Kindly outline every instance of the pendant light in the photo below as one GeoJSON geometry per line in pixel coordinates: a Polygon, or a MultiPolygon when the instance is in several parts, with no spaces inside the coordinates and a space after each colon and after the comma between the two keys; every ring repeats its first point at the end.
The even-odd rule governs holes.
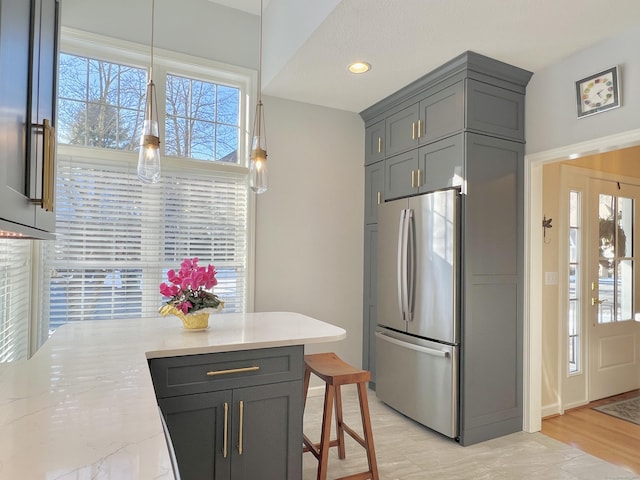
{"type": "Polygon", "coordinates": [[[252,134],[252,142],[249,161],[249,173],[250,187],[252,191],[258,194],[264,193],[267,189],[267,158],[266,137],[262,97],[262,86],[261,82],[262,74],[262,43],[263,1],[260,0],[260,16],[259,39],[259,60],[257,86],[258,90],[258,94],[252,134]]]}
{"type": "Polygon", "coordinates": [[[144,183],[154,184],[159,182],[161,170],[160,159],[160,146],[157,103],[155,85],[153,81],[153,60],[154,30],[155,0],[152,0],[151,25],[151,51],[146,94],[145,109],[142,133],[140,140],[140,148],[138,160],[137,173],[138,178],[144,183]]]}

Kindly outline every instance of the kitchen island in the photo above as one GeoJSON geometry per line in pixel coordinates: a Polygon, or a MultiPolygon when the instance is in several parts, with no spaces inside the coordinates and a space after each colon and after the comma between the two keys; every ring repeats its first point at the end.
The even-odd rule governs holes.
{"type": "Polygon", "coordinates": [[[148,359],[210,353],[250,350],[334,341],[346,338],[343,329],[297,313],[271,312],[260,313],[212,315],[209,330],[201,332],[185,332],[177,318],[155,318],[83,322],[61,326],[29,361],[0,365],[0,479],[174,479],[173,471],[148,365],[148,359]]]}

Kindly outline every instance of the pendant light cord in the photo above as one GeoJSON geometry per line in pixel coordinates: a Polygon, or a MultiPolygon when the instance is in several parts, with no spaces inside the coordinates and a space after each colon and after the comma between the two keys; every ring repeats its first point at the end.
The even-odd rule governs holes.
{"type": "Polygon", "coordinates": [[[155,13],[155,0],[152,0],[151,24],[151,34],[150,57],[150,64],[149,81],[152,81],[153,74],[154,56],[154,35],[155,13]]]}
{"type": "Polygon", "coordinates": [[[257,134],[258,138],[262,137],[263,132],[262,131],[263,108],[262,97],[262,68],[263,46],[263,0],[260,0],[259,36],[259,63],[257,83],[258,83],[258,95],[256,111],[256,117],[254,121],[254,133],[257,134]]]}

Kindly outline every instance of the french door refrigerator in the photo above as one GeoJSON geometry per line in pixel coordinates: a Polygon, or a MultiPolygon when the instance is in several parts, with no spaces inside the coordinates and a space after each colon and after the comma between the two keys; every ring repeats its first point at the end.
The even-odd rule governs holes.
{"type": "Polygon", "coordinates": [[[458,438],[458,410],[460,335],[460,303],[458,298],[459,282],[460,194],[456,188],[392,201],[379,205],[378,214],[376,366],[376,394],[383,402],[420,423],[451,438],[458,438]]]}

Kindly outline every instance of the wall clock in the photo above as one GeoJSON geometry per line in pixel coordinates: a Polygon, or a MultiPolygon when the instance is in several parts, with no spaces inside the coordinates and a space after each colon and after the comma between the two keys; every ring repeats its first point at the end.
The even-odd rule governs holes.
{"type": "Polygon", "coordinates": [[[621,103],[620,100],[619,75],[618,67],[616,66],[603,71],[580,80],[576,82],[576,93],[578,118],[580,118],[614,108],[619,107],[621,103]]]}

